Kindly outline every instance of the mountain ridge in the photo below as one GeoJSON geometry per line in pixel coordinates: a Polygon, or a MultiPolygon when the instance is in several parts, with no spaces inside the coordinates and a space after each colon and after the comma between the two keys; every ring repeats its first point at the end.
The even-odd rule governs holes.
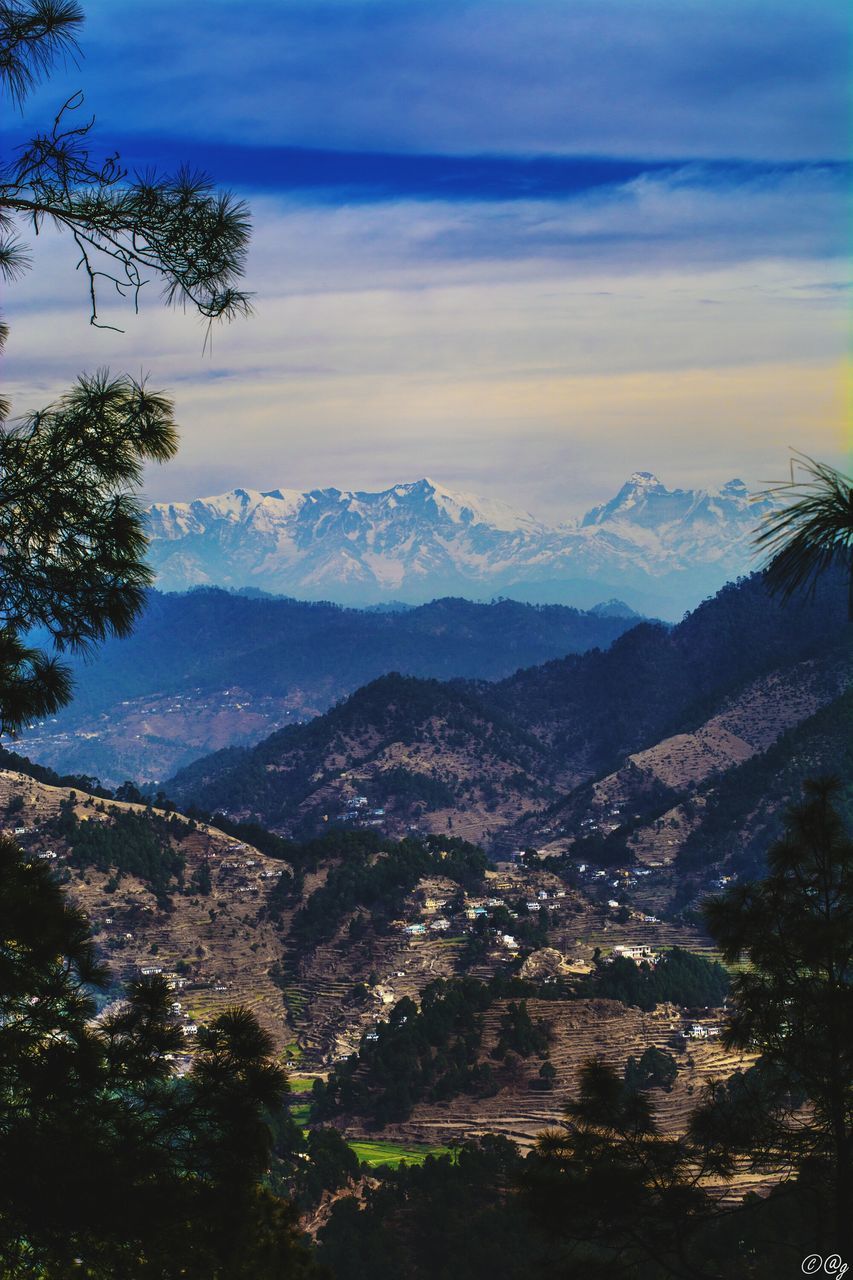
{"type": "Polygon", "coordinates": [[[627,764],[642,793],[653,792],[671,808],[671,787],[652,760],[678,754],[707,756],[680,785],[685,790],[771,745],[777,736],[833,698],[849,678],[849,643],[843,595],[837,582],[824,584],[816,600],[783,605],[768,594],[761,576],[730,585],[674,628],[644,621],[622,634],[609,649],[555,659],[495,683],[423,680],[391,674],[374,681],[311,723],[280,729],[251,750],[229,750],[194,762],[164,785],[179,803],[195,803],[208,811],[222,806],[283,829],[302,829],[343,816],[359,792],[381,817],[376,820],[402,834],[414,816],[433,832],[447,830],[486,842],[512,831],[523,844],[547,810],[556,814],[573,791],[627,764]],[[764,728],[743,741],[737,734],[747,712],[764,728]],[[637,757],[655,747],[657,756],[637,757]],[[739,714],[738,701],[750,704],[739,714]]]}
{"type": "Polygon", "coordinates": [[[280,725],[321,713],[340,698],[388,671],[424,676],[500,679],[521,668],[572,652],[606,646],[639,620],[624,604],[588,614],[560,605],[528,605],[506,600],[486,604],[448,598],[402,609],[353,610],[337,605],[199,588],[183,595],[150,592],[145,612],[129,638],[107,640],[96,654],[71,659],[75,680],[75,700],[67,710],[22,734],[25,750],[62,772],[95,775],[109,782],[159,780],[206,752],[228,744],[255,742],[280,725]]]}
{"type": "Polygon", "coordinates": [[[427,478],[376,492],[330,488],[301,492],[291,489],[239,489],[185,503],[154,503],[147,511],[149,558],[162,589],[183,590],[196,585],[257,588],[307,599],[328,599],[345,604],[374,604],[393,599],[413,604],[447,594],[476,598],[503,593],[528,602],[550,601],[588,607],[609,596],[624,598],[633,607],[675,618],[749,567],[755,523],[771,505],[769,499],[752,500],[742,479],[730,480],[718,489],[668,489],[650,472],[635,472],[614,497],[577,520],[550,524],[504,502],[453,491],[427,478]]]}

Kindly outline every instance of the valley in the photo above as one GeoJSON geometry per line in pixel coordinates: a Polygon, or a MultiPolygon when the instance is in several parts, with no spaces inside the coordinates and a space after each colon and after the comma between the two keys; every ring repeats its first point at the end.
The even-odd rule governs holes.
{"type": "Polygon", "coordinates": [[[95,776],[113,787],[125,780],[156,784],[209,751],[257,742],[279,727],[311,719],[374,678],[392,671],[422,677],[500,679],[522,667],[598,647],[605,648],[639,620],[627,605],[611,600],[601,612],[585,612],[562,606],[532,606],[506,600],[481,605],[460,599],[436,600],[418,608],[376,611],[206,589],[181,595],[150,592],[145,612],[131,637],[107,640],[95,655],[72,656],[69,665],[75,684],[75,701],[59,715],[30,725],[18,740],[27,753],[58,772],[95,776]]]}
{"type": "MultiPolygon", "coordinates": [[[[651,919],[639,909],[621,912],[547,871],[547,862],[527,867],[523,858],[483,870],[468,891],[441,874],[421,876],[394,903],[396,918],[369,917],[357,900],[354,914],[346,910],[327,941],[306,944],[292,938],[295,917],[341,864],[342,850],[330,836],[298,892],[281,911],[275,900],[294,867],[204,822],[154,810],[147,817],[169,821],[168,841],[181,855],[179,880],[163,889],[109,866],[84,865],[55,825],[64,811],[82,825],[112,826],[129,813],[145,819],[144,806],[107,800],[39,782],[22,773],[0,771],[0,813],[15,813],[5,824],[31,857],[48,859],[90,919],[98,946],[119,985],[145,974],[163,974],[174,992],[173,1017],[184,1033],[188,1057],[198,1028],[237,1002],[250,1008],[273,1036],[278,1054],[296,1076],[295,1106],[311,1101],[304,1091],[349,1058],[401,1001],[417,1002],[432,982],[454,984],[462,973],[483,984],[505,975],[530,990],[526,1002],[533,1020],[545,1019],[551,1029],[547,1057],[557,1074],[546,1093],[538,1090],[541,1056],[494,1059],[500,1024],[512,1002],[512,993],[497,996],[484,1014],[479,1061],[493,1064],[496,1079],[487,1096],[458,1095],[447,1102],[418,1103],[408,1118],[382,1125],[381,1140],[413,1149],[442,1146],[488,1132],[506,1134],[525,1148],[553,1117],[583,1062],[594,1053],[620,1065],[653,1045],[678,1050],[679,1086],[666,1100],[666,1123],[677,1129],[692,1093],[724,1063],[733,1064],[715,1042],[720,1012],[663,1005],[648,1013],[611,999],[560,996],[560,982],[582,980],[595,969],[595,956],[660,955],[673,946],[713,959],[707,938],[695,927],[651,919]],[[517,917],[524,902],[528,943],[485,926],[491,916],[517,917]],[[351,926],[360,919],[366,926],[360,934],[351,926]],[[546,912],[547,927],[535,918],[546,912]]],[[[376,1128],[354,1114],[334,1121],[353,1142],[376,1140],[376,1128]]],[[[442,849],[435,847],[436,867],[441,867],[442,849]]]]}
{"type": "MultiPolygon", "coordinates": [[[[108,722],[117,760],[154,758],[157,739],[193,754],[193,735],[223,742],[144,794],[129,782],[112,792],[86,777],[61,776],[8,750],[0,758],[0,825],[33,861],[45,863],[90,923],[98,955],[109,967],[113,983],[99,1002],[98,1020],[110,1017],[139,979],[166,981],[180,1046],[171,1059],[178,1074],[192,1073],[205,1027],[238,1004],[255,1015],[293,1087],[277,1140],[270,1185],[299,1202],[302,1228],[322,1247],[349,1203],[369,1221],[370,1205],[415,1171],[451,1179],[464,1156],[536,1162],[542,1139],[576,1101],[591,1062],[642,1093],[662,1140],[684,1137],[694,1110],[712,1092],[748,1079],[757,1055],[730,1047],[723,1036],[736,966],[724,967],[701,911],[706,898],[764,872],[765,854],[807,778],[834,773],[842,779],[842,812],[853,810],[849,628],[841,582],[830,576],[813,600],[781,605],[756,576],[728,586],[677,625],[501,603],[473,607],[454,600],[378,617],[394,643],[424,642],[416,661],[470,664],[455,678],[384,672],[325,709],[287,691],[283,669],[267,665],[274,650],[293,666],[295,650],[258,645],[262,619],[307,619],[295,602],[245,601],[222,592],[154,598],[150,626],[174,630],[176,644],[159,673],[138,663],[139,690],[114,719],[108,665],[83,695],[79,726],[108,722]],[[232,620],[222,665],[243,663],[244,682],[216,694],[194,683],[193,628],[174,623],[232,620]],[[511,665],[526,645],[565,644],[570,635],[576,650],[527,667],[511,665]],[[165,672],[178,686],[169,696],[141,691],[165,672]],[[614,629],[608,644],[588,644],[602,622],[614,629]],[[491,680],[470,672],[488,660],[491,680]]],[[[726,1206],[776,1186],[775,1170],[744,1161],[702,1182],[726,1206]]],[[[374,618],[322,605],[316,638],[338,625],[337,651],[374,618]]],[[[124,683],[133,669],[133,652],[113,675],[124,683]]]]}
{"type": "MultiPolygon", "coordinates": [[[[305,836],[331,824],[376,829],[397,839],[409,833],[460,835],[482,844],[495,855],[529,843],[557,857],[576,848],[593,860],[671,864],[688,838],[700,841],[705,812],[723,779],[744,778],[748,789],[768,785],[760,763],[776,743],[843,697],[851,676],[842,602],[835,587],[794,610],[778,606],[755,577],[729,587],[673,628],[642,622],[617,639],[609,649],[552,661],[496,682],[443,682],[393,675],[381,677],[311,723],[281,729],[250,750],[230,748],[197,761],[164,784],[178,803],[258,820],[283,834],[305,836]]],[[[840,728],[823,751],[829,768],[836,752],[840,728]]]]}

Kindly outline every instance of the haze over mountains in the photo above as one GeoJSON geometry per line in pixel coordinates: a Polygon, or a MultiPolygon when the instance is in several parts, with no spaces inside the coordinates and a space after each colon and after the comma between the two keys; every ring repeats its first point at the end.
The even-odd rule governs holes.
{"type": "Polygon", "coordinates": [[[179,594],[150,593],[144,615],[128,639],[110,639],[92,656],[72,658],[76,696],[68,709],[25,732],[22,747],[37,760],[64,773],[93,774],[114,785],[129,777],[138,782],[157,780],[206,752],[231,744],[254,742],[279,726],[319,714],[337,700],[388,671],[427,676],[499,679],[522,667],[609,644],[637,621],[627,606],[611,600],[589,614],[557,605],[534,606],[506,600],[485,604],[450,598],[411,608],[344,609],[336,605],[264,597],[254,598],[210,588],[179,594]]]}
{"type": "MultiPolygon", "coordinates": [[[[758,575],[727,587],[674,628],[642,621],[605,649],[576,654],[521,671],[498,683],[424,680],[385,675],[311,723],[284,728],[250,750],[229,749],[192,764],[166,783],[165,791],[183,805],[196,804],[208,812],[221,807],[284,831],[312,833],[335,819],[347,820],[360,794],[387,831],[402,836],[413,819],[425,830],[498,843],[551,839],[566,822],[572,832],[611,831],[610,810],[631,812],[633,826],[620,816],[621,840],[638,833],[669,860],[702,819],[706,799],[719,779],[769,750],[779,739],[843,697],[850,678],[849,628],[842,575],[823,585],[816,599],[779,604],[758,575]],[[662,818],[669,830],[645,830],[662,818]]],[[[834,744],[818,761],[818,772],[848,770],[838,751],[844,718],[840,710],[825,740],[834,744]]],[[[753,769],[750,784],[755,805],[761,801],[769,779],[753,769]]],[[[780,774],[798,751],[794,744],[774,768],[780,774]]]]}
{"type": "Polygon", "coordinates": [[[391,600],[415,603],[450,594],[485,600],[500,594],[535,603],[563,603],[586,609],[615,594],[645,613],[676,619],[731,579],[754,568],[753,531],[770,500],[751,501],[745,483],[734,478],[717,491],[669,489],[649,472],[635,472],[611,500],[589,511],[581,520],[551,526],[503,503],[453,492],[426,478],[376,493],[324,489],[307,492],[277,489],[265,492],[241,489],[188,503],[155,504],[148,511],[150,558],[162,590],[183,590],[200,584],[264,590],[309,599],[361,605],[391,600]]]}

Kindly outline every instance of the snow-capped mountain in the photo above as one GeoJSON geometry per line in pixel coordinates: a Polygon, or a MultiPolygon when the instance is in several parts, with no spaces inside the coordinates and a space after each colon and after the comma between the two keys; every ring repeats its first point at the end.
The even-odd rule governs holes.
{"type": "Polygon", "coordinates": [[[590,606],[614,594],[643,610],[674,617],[753,565],[751,535],[766,503],[751,503],[744,482],[734,479],[717,491],[668,489],[651,473],[636,472],[612,500],[588,512],[581,520],[552,527],[503,503],[451,491],[426,478],[376,493],[324,489],[305,492],[277,489],[266,492],[241,489],[190,503],[156,504],[148,510],[149,556],[163,590],[180,590],[203,584],[259,589],[309,599],[328,599],[351,604],[369,604],[391,599],[416,603],[448,593],[483,599],[503,594],[526,600],[590,606]]]}

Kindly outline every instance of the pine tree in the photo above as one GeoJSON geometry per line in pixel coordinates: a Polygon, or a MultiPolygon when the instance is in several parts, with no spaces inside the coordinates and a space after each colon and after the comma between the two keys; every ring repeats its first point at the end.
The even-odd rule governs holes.
{"type": "Polygon", "coordinates": [[[9,1280],[42,1280],[43,1276],[85,1275],[91,1280],[155,1277],[159,1280],[277,1280],[314,1274],[310,1258],[298,1244],[294,1206],[272,1195],[262,1184],[270,1165],[272,1138],[268,1118],[281,1104],[286,1088],[285,1076],[271,1058],[272,1043],[249,1011],[228,1010],[199,1034],[199,1050],[187,1075],[176,1076],[173,1059],[183,1048],[183,1036],[168,1014],[171,993],[160,975],[132,983],[119,1003],[95,1020],[97,1005],[111,989],[109,975],[98,965],[87,920],[67,900],[44,862],[28,861],[12,840],[0,838],[0,1273],[9,1280]]]}
{"type": "MultiPolygon", "coordinates": [[[[172,402],[140,381],[104,371],[79,383],[56,403],[11,425],[9,403],[0,402],[0,732],[14,733],[31,718],[51,713],[70,700],[70,673],[58,657],[65,650],[84,649],[111,634],[125,635],[139,612],[152,576],[144,561],[146,538],[136,495],[145,461],[167,461],[178,447],[172,402]],[[34,647],[27,633],[43,627],[50,637],[46,646],[34,647]]],[[[172,177],[155,171],[130,176],[116,155],[96,159],[90,144],[92,121],[80,117],[83,101],[81,93],[62,105],[53,123],[0,165],[0,278],[12,283],[30,264],[22,233],[49,224],[74,240],[87,284],[91,323],[99,326],[99,288],[135,303],[148,280],[160,281],[165,302],[194,310],[210,323],[249,313],[249,296],[238,287],[245,265],[250,225],[246,205],[186,166],[172,177]]],[[[0,97],[21,109],[33,88],[48,75],[58,57],[74,58],[84,14],[76,0],[1,0],[0,5],[0,97]]],[[[0,322],[0,351],[8,333],[0,322]]]]}

